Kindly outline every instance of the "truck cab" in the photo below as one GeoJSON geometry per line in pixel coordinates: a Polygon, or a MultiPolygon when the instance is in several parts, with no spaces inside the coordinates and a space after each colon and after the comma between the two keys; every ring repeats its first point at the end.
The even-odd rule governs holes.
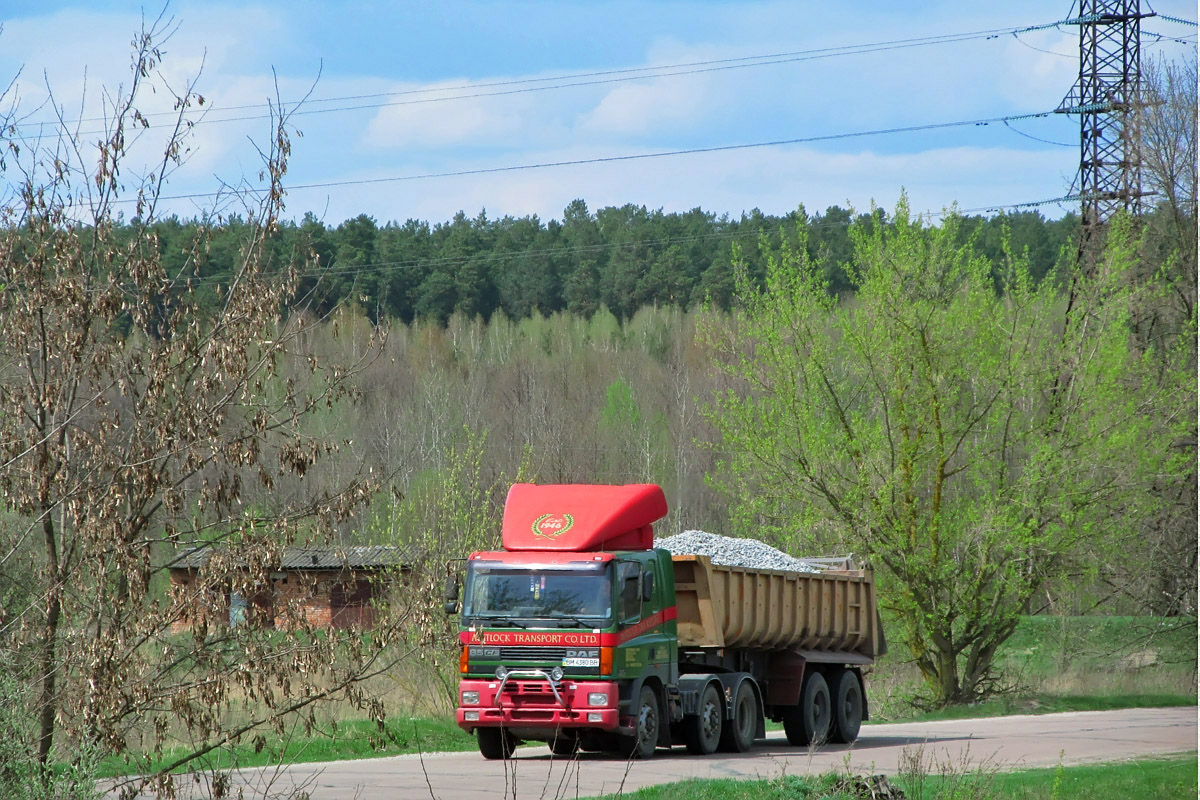
{"type": "Polygon", "coordinates": [[[502,534],[505,550],[476,552],[468,558],[461,614],[460,691],[456,719],[462,729],[476,733],[481,752],[488,757],[505,757],[518,740],[546,740],[556,753],[571,753],[582,743],[592,749],[636,750],[638,725],[647,722],[637,702],[646,686],[658,697],[678,678],[678,643],[675,627],[675,596],[670,553],[652,548],[652,523],[666,513],[665,498],[658,486],[537,486],[519,483],[510,491],[502,534]]]}

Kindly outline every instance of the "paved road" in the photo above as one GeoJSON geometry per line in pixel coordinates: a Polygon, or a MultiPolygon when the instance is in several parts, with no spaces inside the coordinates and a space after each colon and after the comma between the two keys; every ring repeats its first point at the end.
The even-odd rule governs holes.
{"type": "Polygon", "coordinates": [[[680,747],[643,762],[626,762],[615,757],[587,754],[573,760],[553,759],[544,745],[521,747],[508,763],[484,761],[477,753],[444,753],[318,764],[301,764],[270,772],[247,770],[239,776],[249,788],[285,793],[298,786],[316,800],[440,800],[508,798],[580,798],[688,778],[769,778],[784,773],[793,775],[851,768],[858,773],[894,773],[914,754],[943,763],[982,765],[988,769],[1065,765],[1185,752],[1197,750],[1197,707],[1162,709],[1144,709],[864,726],[854,746],[828,745],[815,752],[788,746],[781,732],[770,734],[748,753],[731,756],[694,757],[680,747]]]}

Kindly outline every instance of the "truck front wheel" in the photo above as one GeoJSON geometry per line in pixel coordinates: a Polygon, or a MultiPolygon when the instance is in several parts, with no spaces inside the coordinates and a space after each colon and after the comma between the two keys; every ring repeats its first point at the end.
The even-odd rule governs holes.
{"type": "Polygon", "coordinates": [[[574,755],[580,748],[580,740],[576,733],[557,730],[554,738],[549,742],[549,746],[553,754],[560,757],[569,757],[574,755]]]}
{"type": "Polygon", "coordinates": [[[501,728],[488,728],[482,727],[476,729],[476,733],[478,749],[485,759],[493,760],[508,759],[512,754],[516,745],[516,739],[508,731],[501,728]]]}
{"type": "Polygon", "coordinates": [[[824,743],[830,730],[832,712],[828,684],[820,673],[813,671],[805,674],[800,703],[786,710],[783,717],[785,732],[788,742],[795,746],[819,745],[824,743]]]}
{"type": "Polygon", "coordinates": [[[684,730],[684,738],[689,753],[700,755],[709,755],[717,749],[722,733],[724,710],[720,693],[714,684],[708,684],[701,695],[698,712],[694,717],[686,718],[684,730]]]}
{"type": "Polygon", "coordinates": [[[648,686],[642,686],[636,716],[636,731],[633,737],[623,737],[620,746],[620,753],[627,758],[648,759],[654,755],[659,734],[659,714],[657,698],[653,689],[648,686]]]}

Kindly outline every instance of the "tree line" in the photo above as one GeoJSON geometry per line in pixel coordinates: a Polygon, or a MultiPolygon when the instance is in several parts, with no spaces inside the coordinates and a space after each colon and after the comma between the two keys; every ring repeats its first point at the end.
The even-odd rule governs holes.
{"type": "MultiPolygon", "coordinates": [[[[796,221],[806,222],[808,255],[821,269],[830,292],[837,295],[856,291],[856,279],[848,268],[852,249],[849,229],[857,222],[892,226],[895,222],[882,208],[861,214],[835,205],[811,216],[803,207],[778,217],[755,210],[733,218],[696,208],[679,214],[630,204],[590,210],[584,200],[572,201],[561,218],[544,222],[536,216],[489,218],[484,210],[472,218],[460,211],[451,221],[434,223],[413,219],[381,225],[366,213],[332,226],[308,212],[300,222],[281,220],[266,249],[276,266],[311,258],[296,301],[323,314],[346,302],[359,306],[373,320],[431,320],[444,324],[455,312],[489,319],[498,311],[513,319],[565,311],[590,317],[603,305],[624,321],[644,306],[677,306],[686,309],[706,302],[725,310],[731,306],[735,282],[731,254],[735,245],[746,255],[749,271],[761,281],[766,269],[758,243],[763,239],[774,248],[793,235],[796,221]]],[[[192,269],[199,288],[215,304],[222,284],[231,276],[249,224],[241,218],[184,220],[171,217],[150,226],[165,266],[172,275],[192,269]]],[[[1060,252],[1073,249],[1079,219],[1072,213],[1054,221],[1033,210],[1002,215],[966,217],[957,234],[999,270],[1003,267],[1002,240],[1007,236],[1014,250],[1029,253],[1031,275],[1037,280],[1056,275],[1060,252]]],[[[136,218],[124,226],[128,237],[141,226],[136,218]]]]}

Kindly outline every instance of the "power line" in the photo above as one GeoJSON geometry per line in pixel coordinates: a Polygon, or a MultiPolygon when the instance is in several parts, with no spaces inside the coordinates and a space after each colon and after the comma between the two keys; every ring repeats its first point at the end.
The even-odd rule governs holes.
{"type": "MultiPolygon", "coordinates": [[[[890,45],[939,43],[947,38],[957,42],[957,37],[967,37],[1000,35],[1013,29],[985,30],[897,40],[822,48],[668,64],[663,65],[568,73],[537,78],[529,78],[442,87],[431,87],[366,94],[347,95],[307,99],[304,104],[339,102],[415,95],[462,90],[471,90],[567,80],[660,71],[669,69],[688,68],[828,53],[841,54],[839,51],[890,45]]],[[[266,102],[230,106],[210,106],[209,111],[231,111],[266,108],[266,102]]],[[[103,116],[67,120],[68,124],[108,121],[103,116]]],[[[147,112],[143,117],[150,118],[161,116],[174,117],[175,111],[147,112]]],[[[17,127],[57,123],[57,119],[41,122],[20,122],[17,127]]],[[[631,80],[659,76],[653,75],[634,75],[631,80]]],[[[297,106],[299,102],[284,102],[284,106],[297,106]]]]}
{"type": "Polygon", "coordinates": [[[1017,134],[1026,138],[1043,143],[1064,147],[1074,148],[1076,144],[1059,142],[1034,136],[1018,129],[1014,127],[1007,121],[1004,121],[1005,127],[1017,134]]]}
{"type": "MultiPolygon", "coordinates": [[[[1001,36],[1057,26],[1060,22],[1040,26],[1010,27],[823,48],[650,67],[630,68],[493,82],[459,87],[426,88],[383,93],[324,98],[307,101],[289,116],[303,116],[512,95],[657,78],[675,77],[829,58],[984,39],[997,39],[1001,36]],[[304,108],[303,105],[425,94],[507,86],[520,87],[510,89],[385,102],[374,102],[325,108],[304,108]],[[528,84],[567,81],[538,86],[528,84]]],[[[207,115],[214,112],[265,108],[270,104],[261,103],[220,108],[210,106],[197,124],[212,124],[272,119],[271,113],[212,118],[207,115]]],[[[16,123],[17,128],[61,124],[57,121],[16,123]]],[[[162,116],[174,118],[177,112],[152,112],[142,115],[147,119],[162,116]]],[[[67,121],[67,124],[107,120],[99,116],[67,121]]],[[[107,130],[91,130],[78,134],[84,136],[105,134],[107,130]]],[[[145,128],[163,127],[161,124],[147,124],[145,128]]]]}
{"type": "Polygon", "coordinates": [[[1143,29],[1141,32],[1143,36],[1154,37],[1155,41],[1149,44],[1158,44],[1162,42],[1170,42],[1182,44],[1195,44],[1197,40],[1187,38],[1188,34],[1182,37],[1176,36],[1172,36],[1155,32],[1149,31],[1143,29]]]}
{"type": "MultiPolygon", "coordinates": [[[[1021,120],[1052,117],[1055,111],[1033,113],[918,125],[767,141],[612,156],[544,162],[377,178],[350,179],[296,184],[283,187],[287,192],[346,186],[358,186],[511,172],[591,164],[623,162],[686,155],[733,151],[857,138],[973,126],[978,127],[1021,120]]],[[[205,199],[216,198],[230,193],[221,191],[158,196],[159,201],[205,199]]],[[[265,190],[250,187],[245,190],[252,194],[265,190]]],[[[122,199],[113,202],[132,203],[137,199],[122,199]]]]}

